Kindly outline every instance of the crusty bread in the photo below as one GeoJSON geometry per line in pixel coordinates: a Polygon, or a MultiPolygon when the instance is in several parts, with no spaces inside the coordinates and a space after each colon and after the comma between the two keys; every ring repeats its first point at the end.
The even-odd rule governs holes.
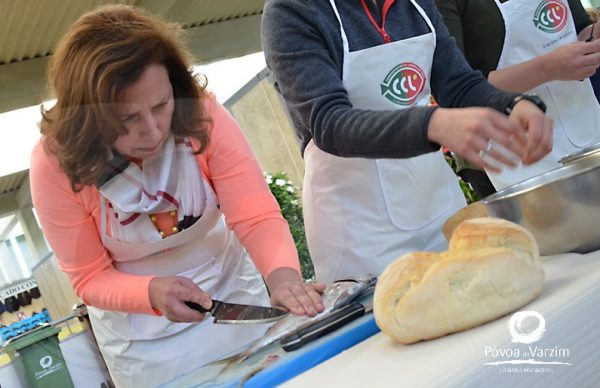
{"type": "Polygon", "coordinates": [[[457,226],[466,220],[476,218],[485,217],[489,217],[489,212],[485,205],[481,201],[477,201],[470,204],[463,208],[459,210],[447,219],[443,226],[443,233],[447,240],[450,240],[453,233],[457,226]]]}
{"type": "MultiPolygon", "coordinates": [[[[461,254],[476,251],[483,248],[507,248],[524,254],[529,257],[539,258],[539,249],[535,239],[531,233],[523,227],[515,223],[503,219],[486,217],[487,218],[477,218],[464,221],[456,228],[450,241],[448,250],[451,255],[461,254]]],[[[539,260],[534,261],[539,264],[539,260]]]]}
{"type": "Polygon", "coordinates": [[[415,252],[402,256],[388,266],[380,276],[374,294],[374,313],[376,321],[381,330],[399,342],[407,344],[434,338],[473,327],[489,321],[522,307],[539,295],[544,283],[544,273],[540,262],[537,244],[531,233],[520,226],[505,220],[490,218],[478,218],[465,221],[457,227],[450,242],[449,250],[443,253],[415,252]]]}

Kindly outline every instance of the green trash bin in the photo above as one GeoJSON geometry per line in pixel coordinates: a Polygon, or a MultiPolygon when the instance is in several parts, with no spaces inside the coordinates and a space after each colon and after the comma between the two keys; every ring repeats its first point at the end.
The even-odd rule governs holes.
{"type": "Polygon", "coordinates": [[[29,388],[65,388],[74,387],[59,345],[58,336],[60,329],[49,325],[43,325],[16,337],[10,339],[4,344],[3,349],[8,355],[23,386],[29,388]]]}

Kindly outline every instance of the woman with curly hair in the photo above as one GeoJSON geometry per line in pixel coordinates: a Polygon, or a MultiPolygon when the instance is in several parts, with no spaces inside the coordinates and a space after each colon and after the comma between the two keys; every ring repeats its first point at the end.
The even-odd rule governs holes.
{"type": "Polygon", "coordinates": [[[314,315],[323,309],[320,284],[305,284],[300,274],[298,256],[288,228],[238,125],[190,71],[191,57],[179,41],[181,29],[128,6],[104,6],[79,18],[59,43],[50,63],[49,78],[58,102],[43,113],[42,138],[33,152],[31,170],[32,197],[44,232],[55,253],[63,271],[67,273],[79,297],[88,305],[94,332],[116,386],[154,386],[226,354],[262,335],[265,326],[214,325],[184,303],[191,301],[210,309],[212,298],[241,303],[268,305],[269,301],[298,315],[314,315]]]}

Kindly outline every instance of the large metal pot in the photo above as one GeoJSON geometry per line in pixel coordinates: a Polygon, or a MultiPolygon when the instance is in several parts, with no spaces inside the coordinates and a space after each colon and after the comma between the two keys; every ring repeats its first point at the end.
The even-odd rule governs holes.
{"type": "Polygon", "coordinates": [[[600,151],[600,147],[594,147],[563,159],[564,166],[506,188],[490,196],[486,197],[483,201],[489,211],[490,215],[515,222],[530,230],[537,240],[541,254],[547,255],[571,252],[585,253],[600,249],[600,151]]]}

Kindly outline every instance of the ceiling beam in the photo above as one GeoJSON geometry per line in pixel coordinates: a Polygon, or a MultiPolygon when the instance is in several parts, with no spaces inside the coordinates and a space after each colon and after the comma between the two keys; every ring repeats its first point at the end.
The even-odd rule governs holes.
{"type": "Polygon", "coordinates": [[[27,173],[23,178],[21,182],[20,186],[15,195],[15,200],[19,208],[24,208],[29,206],[33,206],[32,201],[29,174],[27,173]]]}
{"type": "Polygon", "coordinates": [[[0,218],[13,213],[19,209],[18,204],[16,198],[16,191],[11,191],[11,192],[0,194],[0,218]]]}
{"type": "Polygon", "coordinates": [[[33,105],[39,104],[46,95],[47,91],[46,74],[46,69],[48,61],[48,56],[41,58],[37,58],[0,65],[0,113],[33,105]]]}

